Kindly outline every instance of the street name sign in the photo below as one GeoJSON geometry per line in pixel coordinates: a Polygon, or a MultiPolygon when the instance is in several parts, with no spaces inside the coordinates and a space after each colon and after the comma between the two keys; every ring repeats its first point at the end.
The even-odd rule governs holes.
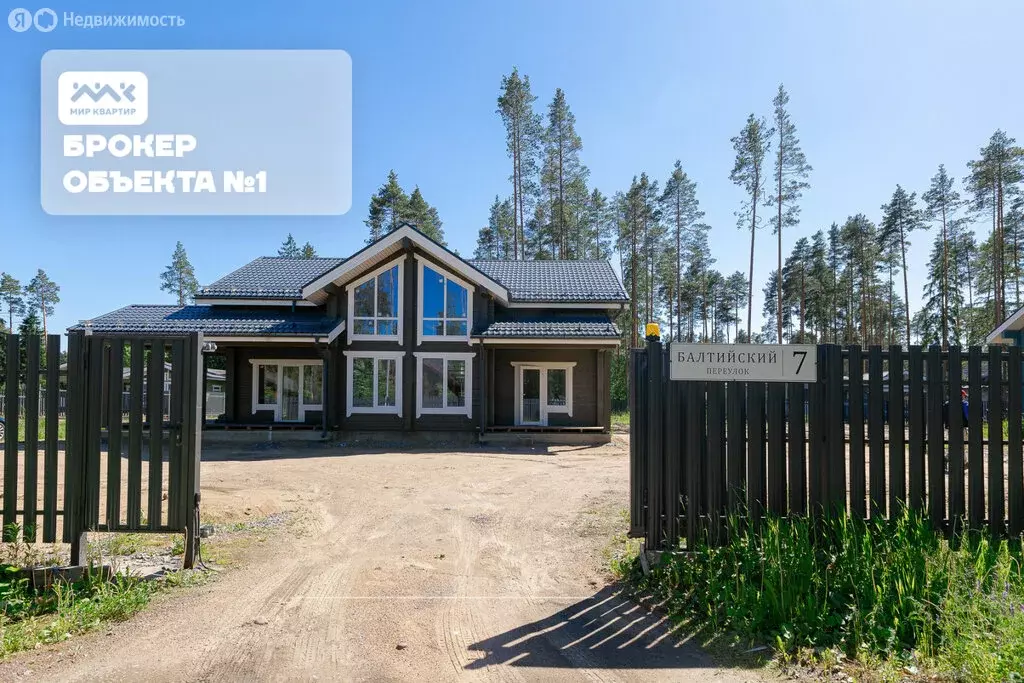
{"type": "Polygon", "coordinates": [[[726,381],[731,380],[777,382],[816,382],[817,347],[813,345],[788,344],[782,345],[750,344],[693,344],[672,342],[670,346],[670,380],[726,381]]]}

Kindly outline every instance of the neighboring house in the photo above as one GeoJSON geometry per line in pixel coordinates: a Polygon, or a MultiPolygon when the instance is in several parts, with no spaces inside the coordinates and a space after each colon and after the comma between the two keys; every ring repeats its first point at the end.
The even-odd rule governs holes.
{"type": "Polygon", "coordinates": [[[1014,346],[1024,346],[1024,306],[1015,312],[987,336],[986,341],[987,344],[996,344],[1014,346]]]}
{"type": "Polygon", "coordinates": [[[81,323],[72,330],[162,333],[201,331],[226,358],[224,425],[309,424],[330,431],[400,430],[478,432],[482,435],[500,431],[557,431],[610,434],[610,356],[619,343],[619,331],[612,319],[627,303],[627,295],[608,261],[479,261],[462,259],[406,224],[347,258],[258,258],[199,291],[194,306],[130,306],[81,323]]]}

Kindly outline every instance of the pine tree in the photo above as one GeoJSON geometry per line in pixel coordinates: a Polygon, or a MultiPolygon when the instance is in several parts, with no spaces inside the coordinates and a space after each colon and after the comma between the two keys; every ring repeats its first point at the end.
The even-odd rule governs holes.
{"type": "Polygon", "coordinates": [[[950,327],[951,267],[950,247],[955,241],[950,234],[950,227],[955,224],[955,214],[960,204],[960,196],[954,189],[954,179],[948,175],[944,166],[940,164],[936,175],[932,177],[929,189],[921,196],[925,206],[925,217],[930,220],[939,222],[941,229],[939,239],[942,245],[942,254],[938,292],[939,324],[942,348],[948,348],[950,327]]]}
{"type": "Polygon", "coordinates": [[[481,259],[507,259],[512,257],[513,209],[510,197],[502,200],[496,195],[490,208],[488,225],[480,229],[474,258],[481,259]]]}
{"type": "Polygon", "coordinates": [[[391,170],[386,181],[371,198],[368,217],[364,223],[369,229],[368,244],[373,242],[392,232],[398,228],[408,215],[409,198],[402,189],[398,182],[397,174],[391,170]]]}
{"type": "MultiPolygon", "coordinates": [[[[893,256],[898,252],[903,277],[904,293],[903,300],[909,312],[909,293],[906,251],[909,244],[908,234],[915,230],[925,228],[921,213],[916,206],[916,193],[908,194],[898,185],[889,203],[882,206],[883,213],[881,238],[885,249],[893,256]]],[[[908,313],[905,317],[906,327],[906,344],[911,345],[911,332],[910,317],[908,313]]]]}
{"type": "Polygon", "coordinates": [[[178,241],[170,263],[161,275],[161,289],[176,296],[178,306],[184,306],[193,300],[199,287],[194,271],[182,243],[178,241]]]}
{"type": "Polygon", "coordinates": [[[442,245],[446,245],[442,224],[437,211],[426,202],[418,186],[416,186],[409,198],[406,209],[407,213],[404,218],[415,226],[420,231],[436,242],[442,245]]]}
{"type": "Polygon", "coordinates": [[[312,259],[317,257],[317,253],[315,249],[311,243],[307,241],[303,246],[300,252],[299,257],[305,259],[312,259]]]}
{"type": "MultiPolygon", "coordinates": [[[[22,320],[18,328],[19,339],[20,373],[20,379],[23,383],[26,379],[28,340],[31,337],[38,337],[42,333],[45,339],[45,333],[40,330],[40,322],[38,314],[34,307],[29,307],[28,313],[22,320]]],[[[45,356],[45,343],[42,343],[41,351],[43,356],[45,356]]],[[[41,357],[41,367],[45,367],[45,358],[41,357]]]]}
{"type": "MultiPolygon", "coordinates": [[[[750,114],[742,131],[732,141],[736,156],[734,167],[730,175],[731,180],[746,192],[747,198],[742,209],[738,214],[738,228],[750,230],[751,240],[747,301],[751,303],[753,294],[753,278],[756,231],[761,221],[756,210],[764,198],[765,177],[764,160],[770,149],[773,130],[768,127],[765,120],[750,114]]],[[[747,330],[749,336],[752,324],[752,306],[748,305],[747,330]]]]}
{"type": "MultiPolygon", "coordinates": [[[[767,203],[769,207],[774,206],[777,212],[771,219],[773,230],[777,236],[777,289],[782,291],[783,263],[782,236],[783,228],[794,227],[799,223],[799,206],[797,202],[801,198],[803,190],[810,187],[806,180],[812,169],[807,163],[796,134],[796,129],[786,108],[790,98],[781,83],[774,101],[774,131],[776,139],[774,182],[774,193],[767,203]]],[[[777,334],[781,344],[783,334],[782,297],[777,298],[777,334]]]]}
{"type": "Polygon", "coordinates": [[[0,273],[0,301],[6,309],[8,320],[8,328],[14,330],[14,317],[24,315],[25,309],[24,293],[20,281],[13,276],[7,273],[0,273]]]}
{"type": "Polygon", "coordinates": [[[47,333],[47,318],[54,313],[55,305],[60,303],[60,287],[48,277],[43,269],[38,269],[36,275],[25,288],[27,304],[31,309],[42,313],[42,324],[44,337],[47,333]]]}
{"type": "MultiPolygon", "coordinates": [[[[690,179],[682,169],[681,162],[677,160],[659,201],[662,214],[670,227],[672,243],[670,247],[675,259],[676,267],[674,272],[676,299],[676,318],[681,320],[683,291],[680,279],[684,267],[683,262],[686,246],[693,247],[692,233],[695,225],[706,215],[700,209],[696,194],[696,183],[690,179]]],[[[706,225],[700,228],[704,233],[704,242],[706,243],[706,225]]],[[[677,340],[682,338],[677,330],[677,340]]]]}
{"type": "Polygon", "coordinates": [[[575,227],[574,220],[579,211],[580,191],[582,187],[582,200],[586,198],[586,180],[589,172],[580,160],[579,153],[582,148],[582,140],[575,130],[575,118],[568,105],[563,91],[558,87],[548,109],[547,124],[543,132],[543,151],[544,157],[541,175],[541,185],[548,198],[548,209],[551,250],[553,258],[570,258],[570,237],[575,227]]]}
{"type": "Polygon", "coordinates": [[[749,303],[747,286],[748,281],[745,275],[740,271],[736,271],[726,278],[725,285],[726,299],[732,310],[732,321],[734,325],[734,338],[738,342],[740,317],[739,313],[740,309],[746,307],[749,303]]]}
{"type": "Polygon", "coordinates": [[[576,251],[579,259],[608,259],[611,253],[615,230],[613,213],[609,201],[600,190],[595,188],[587,198],[584,209],[585,216],[578,230],[580,243],[576,251]]]}
{"type": "Polygon", "coordinates": [[[280,257],[296,258],[300,256],[300,250],[292,234],[288,233],[287,237],[278,250],[277,255],[280,257]]]}
{"type": "Polygon", "coordinates": [[[542,135],[541,117],[532,110],[536,97],[531,93],[529,76],[520,77],[518,69],[514,67],[510,76],[503,76],[496,111],[501,117],[506,129],[507,152],[513,163],[513,170],[510,177],[513,187],[513,259],[525,259],[525,218],[536,194],[537,161],[542,135]]]}
{"type": "Polygon", "coordinates": [[[990,213],[992,221],[993,260],[991,266],[992,270],[993,314],[994,325],[998,326],[1005,317],[1005,259],[1006,255],[1004,236],[1007,199],[1019,191],[1018,185],[1024,177],[1024,150],[1014,145],[1016,141],[1001,130],[997,130],[991,137],[988,144],[980,150],[980,159],[968,162],[969,174],[966,180],[967,189],[973,198],[972,207],[976,213],[990,213]]]}

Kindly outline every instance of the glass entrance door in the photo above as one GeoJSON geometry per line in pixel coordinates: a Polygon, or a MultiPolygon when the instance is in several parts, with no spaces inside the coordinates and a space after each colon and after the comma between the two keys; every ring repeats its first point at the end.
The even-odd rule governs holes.
{"type": "Polygon", "coordinates": [[[281,384],[279,388],[280,393],[279,400],[281,421],[299,421],[300,373],[301,367],[297,365],[282,365],[281,370],[281,384]]]}
{"type": "Polygon", "coordinates": [[[522,368],[521,422],[525,425],[541,423],[541,370],[537,368],[522,368]]]}

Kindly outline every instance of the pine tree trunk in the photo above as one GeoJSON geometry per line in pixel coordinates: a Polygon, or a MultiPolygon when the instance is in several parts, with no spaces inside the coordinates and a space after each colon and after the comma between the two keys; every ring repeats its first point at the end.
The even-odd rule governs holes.
{"type": "Polygon", "coordinates": [[[783,143],[784,135],[780,126],[780,134],[778,156],[779,169],[777,173],[778,188],[777,203],[777,280],[777,327],[778,343],[783,344],[783,327],[782,304],[783,289],[782,280],[782,261],[783,197],[783,179],[782,164],[784,153],[783,143]]]}
{"type": "Polygon", "coordinates": [[[948,246],[947,237],[946,206],[943,202],[942,211],[942,230],[943,252],[942,280],[941,301],[942,337],[942,347],[944,350],[949,348],[948,339],[948,318],[949,312],[948,289],[948,246]]]}

